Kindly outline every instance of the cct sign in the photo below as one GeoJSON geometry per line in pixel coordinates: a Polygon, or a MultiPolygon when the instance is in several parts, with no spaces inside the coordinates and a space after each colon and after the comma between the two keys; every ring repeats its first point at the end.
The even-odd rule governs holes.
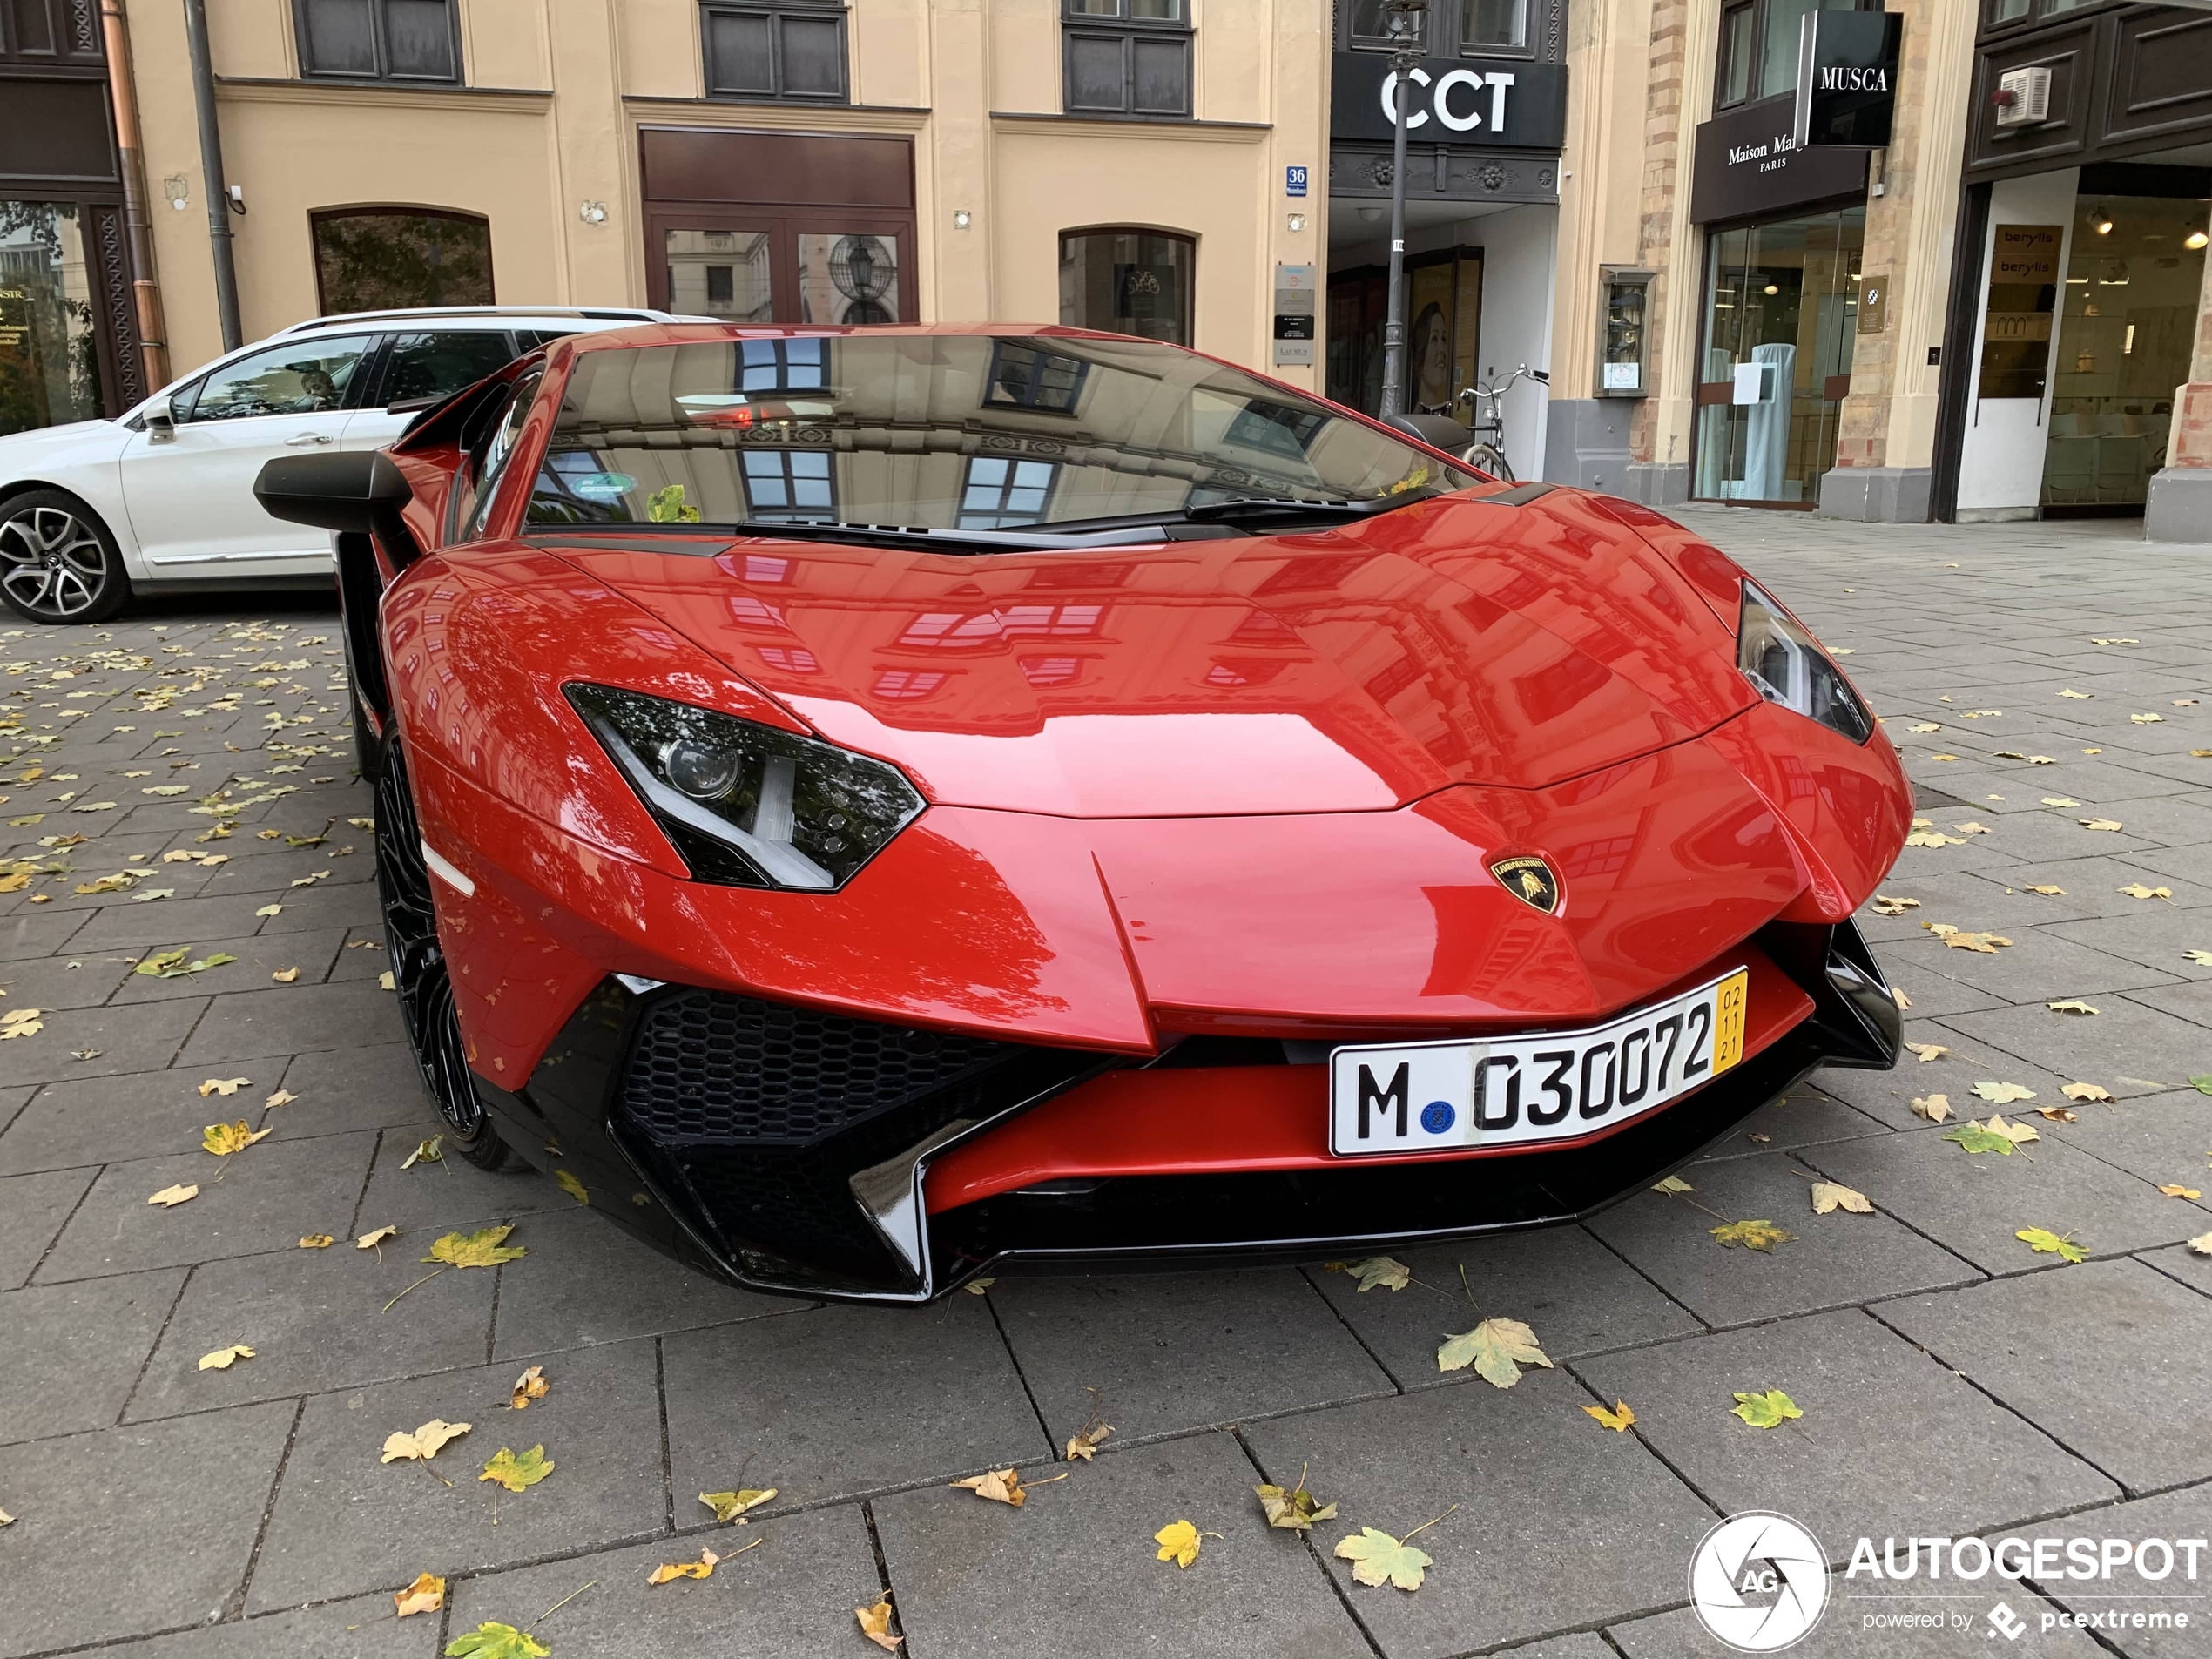
{"type": "MultiPolygon", "coordinates": [[[[1407,138],[1433,142],[1557,150],[1564,141],[1566,71],[1563,65],[1517,61],[1432,57],[1407,71],[1407,138]]],[[[1334,62],[1332,137],[1392,139],[1398,78],[1381,53],[1339,53],[1334,62]]]]}

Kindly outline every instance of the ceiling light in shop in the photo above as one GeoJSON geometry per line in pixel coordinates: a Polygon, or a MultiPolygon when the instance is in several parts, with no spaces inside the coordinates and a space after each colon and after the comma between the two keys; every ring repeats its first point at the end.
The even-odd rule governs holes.
{"type": "Polygon", "coordinates": [[[2209,239],[2206,232],[2199,230],[2190,233],[2185,239],[2184,246],[2193,251],[2204,249],[2207,246],[2209,239]]]}
{"type": "Polygon", "coordinates": [[[1777,285],[1770,283],[1764,286],[1763,292],[1768,295],[1777,295],[1779,291],[1777,285]]]}
{"type": "Polygon", "coordinates": [[[2096,211],[2093,219],[2093,227],[2098,235],[2108,235],[2114,227],[2114,223],[2108,212],[2101,206],[2096,211]]]}

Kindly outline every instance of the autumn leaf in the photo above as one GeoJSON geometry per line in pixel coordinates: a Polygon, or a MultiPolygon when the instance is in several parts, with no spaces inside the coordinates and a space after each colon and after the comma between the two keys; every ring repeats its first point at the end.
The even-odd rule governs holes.
{"type": "Polygon", "coordinates": [[[1672,1195],[1693,1192],[1696,1190],[1689,1184],[1677,1177],[1669,1175],[1653,1185],[1651,1190],[1672,1195]]]}
{"type": "Polygon", "coordinates": [[[2076,820],[2087,830],[2107,832],[2120,832],[2125,828],[2122,821],[2100,818],[2076,820]]]}
{"type": "Polygon", "coordinates": [[[2079,1113],[2069,1108],[2053,1106],[2039,1106],[2032,1109],[2038,1116],[2047,1120],[2064,1123],[2072,1123],[2079,1121],[2079,1113]]]}
{"type": "Polygon", "coordinates": [[[571,1172],[564,1169],[556,1169],[554,1173],[556,1184],[580,1204],[589,1205],[590,1200],[588,1190],[582,1181],[571,1172]]]}
{"type": "Polygon", "coordinates": [[[1197,1528],[1186,1520],[1177,1520],[1159,1529],[1154,1535],[1154,1541],[1159,1547],[1155,1558],[1159,1561],[1174,1561],[1179,1568],[1187,1568],[1196,1561],[1201,1548],[1201,1535],[1197,1528]]]}
{"type": "Polygon", "coordinates": [[[1932,1043],[1908,1042],[1903,1046],[1914,1055],[1919,1062],[1925,1063],[1932,1062],[1952,1051],[1947,1046],[1932,1043]]]}
{"type": "Polygon", "coordinates": [[[2100,1103],[2112,1103],[2116,1098],[2111,1092],[2100,1085],[2085,1082],[2071,1082],[2062,1086],[2060,1093],[2067,1099],[2078,1102],[2100,1103]]]}
{"type": "Polygon", "coordinates": [[[283,907],[276,902],[257,908],[253,914],[258,918],[265,918],[273,917],[281,914],[283,907]]]}
{"type": "Polygon", "coordinates": [[[1338,1509],[1334,1502],[1320,1506],[1313,1494],[1303,1484],[1303,1473],[1300,1486],[1287,1490],[1274,1484],[1263,1484],[1253,1488],[1271,1527],[1305,1534],[1317,1522],[1334,1518],[1338,1509]]]}
{"type": "Polygon", "coordinates": [[[229,1096],[235,1094],[239,1089],[251,1083],[251,1078],[241,1077],[226,1079],[208,1078],[198,1085],[198,1094],[204,1098],[212,1096],[229,1096]]]}
{"type": "Polygon", "coordinates": [[[2060,796],[2047,796],[2040,799],[2040,805],[2056,808],[2080,808],[2083,803],[2070,797],[2060,796]]]}
{"type": "Polygon", "coordinates": [[[527,1253],[524,1248],[503,1246],[503,1240],[514,1231],[513,1224],[502,1224],[465,1234],[456,1231],[443,1235],[432,1244],[430,1254],[420,1259],[425,1262],[436,1262],[460,1268],[486,1268],[519,1258],[527,1253]]]}
{"type": "Polygon", "coordinates": [[[2131,724],[2144,725],[2163,722],[2164,717],[2154,711],[2131,712],[2129,718],[2131,724]]]}
{"type": "Polygon", "coordinates": [[[438,1163],[442,1161],[442,1132],[421,1142],[402,1161],[400,1167],[402,1171],[419,1163],[438,1163]]]}
{"type": "Polygon", "coordinates": [[[2071,1236],[2060,1236],[2040,1227],[2016,1231],[2015,1238],[2029,1244],[2033,1252],[2057,1254],[2070,1264],[2086,1262],[2087,1251],[2071,1241],[2071,1236]]]}
{"type": "Polygon", "coordinates": [[[1098,1446],[1113,1433],[1113,1425],[1100,1423],[1094,1426],[1088,1426],[1069,1438],[1065,1446],[1065,1460],[1071,1462],[1079,1459],[1087,1462],[1093,1460],[1098,1446]]]}
{"type": "Polygon", "coordinates": [[[1379,1285],[1394,1291],[1404,1289],[1410,1282],[1410,1270],[1403,1264],[1392,1258],[1383,1256],[1366,1258],[1345,1264],[1342,1270],[1355,1278],[1357,1291],[1363,1292],[1379,1285]]]}
{"type": "Polygon", "coordinates": [[[198,1362],[198,1370],[227,1370],[239,1359],[254,1357],[255,1350],[246,1344],[236,1344],[211,1352],[202,1356],[198,1362]]]}
{"type": "Polygon", "coordinates": [[[698,1494],[698,1501],[709,1507],[718,1523],[740,1522],[746,1512],[767,1502],[776,1497],[778,1488],[764,1488],[698,1494]]]}
{"type": "Polygon", "coordinates": [[[1467,1332],[1448,1335],[1437,1352],[1437,1362],[1440,1372],[1453,1372],[1473,1365],[1478,1375],[1499,1388],[1513,1387],[1520,1379],[1521,1365],[1552,1368],[1552,1362],[1541,1351],[1533,1330],[1525,1323],[1509,1318],[1494,1318],[1483,1320],[1467,1332]]]}
{"type": "Polygon", "coordinates": [[[1864,1194],[1841,1184],[1823,1181],[1813,1184],[1810,1193],[1812,1208],[1817,1214],[1826,1215],[1839,1208],[1852,1213],[1874,1214],[1874,1207],[1864,1194]]]}
{"type": "Polygon", "coordinates": [[[335,1243],[334,1236],[325,1233],[314,1233],[304,1236],[300,1239],[298,1247],[304,1250],[319,1250],[329,1248],[335,1243]]]}
{"type": "Polygon", "coordinates": [[[478,1480],[495,1482],[511,1493],[521,1493],[548,1477],[556,1466],[544,1456],[542,1443],[519,1454],[504,1446],[485,1464],[478,1480]]]}
{"type": "Polygon", "coordinates": [[[1910,1107],[1914,1115],[1932,1123],[1942,1123],[1951,1116],[1951,1109],[1946,1095],[1939,1093],[1923,1097],[1913,1097],[1910,1107]]]}
{"type": "Polygon", "coordinates": [[[2202,1197],[2202,1190],[2178,1184],[2168,1184],[2159,1185],[2158,1190],[2164,1196],[2194,1201],[2202,1197]]]}
{"type": "Polygon", "coordinates": [[[484,1622],[475,1629],[455,1638],[443,1651],[448,1659],[549,1659],[551,1649],[528,1632],[499,1622],[484,1622]]]}
{"type": "Polygon", "coordinates": [[[711,1576],[714,1568],[721,1558],[711,1548],[703,1548],[700,1558],[695,1561],[661,1564],[649,1576],[648,1584],[658,1586],[682,1578],[705,1580],[711,1576]]]}
{"type": "Polygon", "coordinates": [[[2195,949],[2188,949],[2183,953],[2185,959],[2196,965],[2209,967],[2212,967],[2212,951],[2195,949]]]}
{"type": "Polygon", "coordinates": [[[246,1120],[239,1120],[234,1123],[210,1124],[204,1129],[202,1144],[204,1150],[215,1156],[225,1157],[233,1156],[273,1133],[273,1130],[253,1130],[246,1120]]]}
{"type": "Polygon", "coordinates": [[[2188,1080],[2191,1086],[2202,1094],[2212,1096],[2212,1074],[2198,1076],[2190,1076],[2188,1080]]]}
{"type": "Polygon", "coordinates": [[[1919,734],[1930,733],[1942,730],[1940,724],[1932,722],[1919,722],[1910,724],[1906,728],[1909,732],[1919,734]]]}
{"type": "Polygon", "coordinates": [[[2171,902],[2173,895],[2171,888],[2164,886],[2153,887],[2139,882],[2123,885],[2116,890],[2125,895],[2140,900],[2159,899],[2171,902]]]}
{"type": "Polygon", "coordinates": [[[2099,1011],[2095,1007],[2078,999],[2066,999],[2047,1002],[2047,1008],[2052,1011],[2080,1015],[2096,1015],[2099,1011]]]}
{"type": "Polygon", "coordinates": [[[1025,1504],[1028,1494],[1023,1487],[1018,1473],[1013,1468],[1006,1468],[948,1483],[951,1487],[970,1490],[979,1498],[1003,1503],[1018,1508],[1025,1504]]]}
{"type": "Polygon", "coordinates": [[[2023,890],[2043,896],[2066,896],[2066,889],[2054,885],[2041,884],[2028,886],[2023,890]]]}
{"type": "Polygon", "coordinates": [[[1723,1247],[1743,1248],[1770,1254],[1778,1243],[1791,1241],[1796,1237],[1767,1219],[1735,1220],[1708,1231],[1723,1247]]]}
{"type": "Polygon", "coordinates": [[[884,1650],[895,1652],[903,1642],[903,1636],[891,1634],[889,1629],[892,1608],[888,1600],[884,1598],[870,1608],[854,1609],[854,1615],[863,1636],[884,1650]]]}
{"type": "Polygon", "coordinates": [[[1892,916],[1902,914],[1908,909],[1919,907],[1921,902],[1915,899],[1877,894],[1871,902],[1871,907],[1878,915],[1892,916]]]}
{"type": "Polygon", "coordinates": [[[394,1594],[396,1617],[403,1618],[427,1612],[439,1611],[443,1608],[446,1588],[446,1580],[425,1571],[402,1590],[394,1594]]]}
{"type": "Polygon", "coordinates": [[[1965,844],[1963,838],[1948,836],[1932,829],[1917,829],[1911,832],[1905,839],[1905,845],[1909,846],[1932,847],[1965,844]]]}
{"type": "Polygon", "coordinates": [[[976,1296],[985,1296],[996,1281],[994,1277],[982,1277],[968,1281],[962,1288],[969,1294],[976,1296]]]}
{"type": "Polygon", "coordinates": [[[158,1204],[167,1207],[174,1207],[190,1200],[198,1195],[199,1189],[196,1184],[185,1185],[179,1184],[165,1188],[150,1196],[146,1202],[149,1205],[158,1204]]]}
{"type": "Polygon", "coordinates": [[[0,1042],[37,1035],[44,1029],[43,1009],[30,1008],[10,1009],[0,1016],[0,1042]]]}
{"type": "Polygon", "coordinates": [[[516,1380],[510,1392],[510,1407],[516,1410],[525,1409],[531,1400],[544,1398],[550,1390],[550,1383],[543,1378],[542,1366],[534,1365],[527,1368],[516,1380]]]}
{"type": "Polygon", "coordinates": [[[388,1463],[396,1460],[422,1460],[431,1459],[448,1442],[470,1430],[472,1424],[451,1423],[435,1418],[412,1433],[395,1432],[388,1435],[383,1446],[380,1463],[388,1463]]]}
{"type": "Polygon", "coordinates": [[[368,1250],[375,1248],[384,1241],[397,1235],[400,1230],[395,1225],[388,1224],[361,1235],[356,1240],[356,1249],[368,1250]]]}
{"type": "Polygon", "coordinates": [[[1583,1406],[1581,1409],[1606,1428],[1623,1433],[1638,1420],[1625,1401],[1616,1399],[1615,1406],[1609,1409],[1602,1406],[1583,1406]]]}
{"type": "Polygon", "coordinates": [[[1352,1573],[1355,1581],[1372,1587],[1391,1584],[1409,1594],[1420,1588],[1426,1568],[1433,1564],[1433,1558],[1419,1548],[1374,1528],[1364,1526],[1358,1536],[1348,1536],[1337,1542],[1332,1554],[1352,1563],[1352,1573]]]}
{"type": "Polygon", "coordinates": [[[1990,1103],[2000,1105],[2036,1099],[2035,1091],[2020,1085],[2006,1082],[1978,1081],[1973,1086],[1973,1092],[1979,1098],[1990,1103]]]}
{"type": "Polygon", "coordinates": [[[1771,1429],[1789,1420],[1802,1418],[1804,1414],[1786,1393],[1777,1388],[1760,1393],[1737,1393],[1733,1397],[1737,1403],[1730,1412],[1753,1428],[1771,1429]]]}
{"type": "Polygon", "coordinates": [[[284,969],[273,971],[271,975],[272,980],[278,982],[288,984],[295,981],[300,978],[300,969],[296,966],[284,969]]]}
{"type": "Polygon", "coordinates": [[[2187,1247],[2194,1253],[2202,1256],[2212,1257],[2212,1230],[2187,1240],[2187,1247]]]}
{"type": "Polygon", "coordinates": [[[283,1106],[295,1102],[300,1097],[287,1089],[280,1089],[267,1096],[265,1101],[265,1108],[273,1108],[283,1106]]]}

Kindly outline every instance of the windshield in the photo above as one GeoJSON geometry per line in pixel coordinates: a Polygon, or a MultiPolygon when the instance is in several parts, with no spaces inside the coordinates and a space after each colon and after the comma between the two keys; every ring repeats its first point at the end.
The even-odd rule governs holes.
{"type": "Polygon", "coordinates": [[[531,525],[817,523],[989,532],[1155,513],[1170,517],[1210,503],[1242,500],[1410,501],[1481,482],[1324,405],[1170,346],[1142,340],[871,334],[744,340],[583,352],[571,374],[527,512],[531,525]]]}

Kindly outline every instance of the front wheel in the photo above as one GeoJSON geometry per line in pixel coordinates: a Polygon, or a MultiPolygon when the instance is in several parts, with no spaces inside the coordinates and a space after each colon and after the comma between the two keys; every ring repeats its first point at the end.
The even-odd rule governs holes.
{"type": "Polygon", "coordinates": [[[409,1043],[428,1092],[443,1120],[446,1145],[481,1169],[496,1171],[517,1161],[489,1121],[476,1094],[455,1006],[450,977],[436,930],[429,878],[408,773],[396,743],[386,746],[377,782],[374,841],[378,885],[393,979],[409,1043]]]}
{"type": "Polygon", "coordinates": [[[57,490],[41,489],[22,493],[0,504],[0,598],[20,617],[44,624],[79,624],[100,622],[113,615],[130,597],[131,589],[114,537],[98,516],[75,497],[57,490]]]}
{"type": "Polygon", "coordinates": [[[1500,481],[1509,483],[1516,482],[1515,475],[1503,452],[1494,445],[1485,442],[1474,445],[1462,453],[1461,459],[1468,464],[1493,475],[1500,481]]]}

